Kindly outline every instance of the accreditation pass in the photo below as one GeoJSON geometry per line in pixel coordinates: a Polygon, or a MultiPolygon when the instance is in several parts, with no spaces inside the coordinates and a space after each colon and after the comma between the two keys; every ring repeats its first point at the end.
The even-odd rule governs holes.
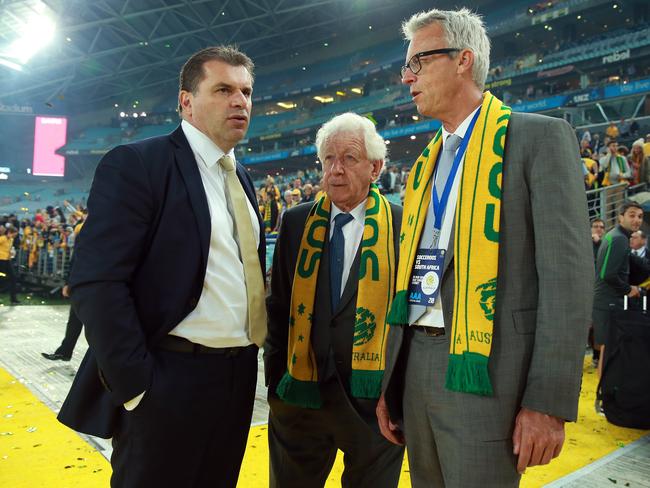
{"type": "Polygon", "coordinates": [[[421,249],[417,251],[411,277],[409,288],[408,300],[410,304],[428,306],[433,306],[437,299],[439,292],[442,272],[445,256],[445,249],[421,249]]]}

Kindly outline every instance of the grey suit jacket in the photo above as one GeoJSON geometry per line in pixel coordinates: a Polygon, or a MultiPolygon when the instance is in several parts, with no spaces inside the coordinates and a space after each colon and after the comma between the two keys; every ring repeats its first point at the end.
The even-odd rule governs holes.
{"type": "MultiPolygon", "coordinates": [[[[349,393],[354,328],[356,316],[356,307],[360,254],[358,250],[350,271],[349,277],[336,311],[332,312],[330,302],[329,260],[328,240],[326,240],[319,268],[314,306],[311,342],[318,364],[320,381],[329,361],[334,361],[333,369],[340,379],[351,403],[359,415],[372,427],[376,426],[375,408],[377,400],[361,400],[352,398],[349,393]]],[[[282,376],[286,371],[287,358],[289,312],[295,267],[304,226],[313,202],[289,209],[284,215],[274,255],[272,273],[271,292],[267,298],[268,321],[269,329],[264,349],[265,371],[266,383],[271,394],[275,394],[275,389],[282,376]]],[[[401,223],[402,208],[391,204],[391,209],[394,228],[394,243],[397,261],[399,249],[399,230],[401,223]]]]}
{"type": "MultiPolygon", "coordinates": [[[[500,240],[495,320],[489,372],[494,392],[492,397],[449,392],[450,395],[461,395],[463,423],[470,432],[482,431],[482,438],[505,439],[511,435],[516,414],[523,407],[569,420],[576,420],[586,335],[591,312],[594,273],[586,201],[576,140],[572,129],[565,121],[539,115],[513,113],[509,123],[504,156],[500,221],[500,240]]],[[[408,352],[403,346],[403,327],[391,327],[388,341],[387,364],[383,387],[391,418],[395,421],[402,418],[402,399],[405,361],[408,352]]],[[[453,252],[446,255],[441,294],[446,327],[449,338],[454,296],[453,252]]]]}

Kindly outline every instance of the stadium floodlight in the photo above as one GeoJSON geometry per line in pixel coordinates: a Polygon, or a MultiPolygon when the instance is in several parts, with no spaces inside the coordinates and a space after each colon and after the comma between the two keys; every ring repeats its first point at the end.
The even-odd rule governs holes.
{"type": "Polygon", "coordinates": [[[23,69],[21,65],[11,61],[4,59],[0,57],[0,65],[2,65],[14,70],[19,71],[23,71],[23,69]]]}
{"type": "Polygon", "coordinates": [[[33,13],[21,23],[17,30],[18,38],[12,42],[4,49],[0,53],[0,63],[13,69],[22,70],[18,67],[24,66],[37,52],[45,47],[53,40],[56,29],[56,25],[50,17],[43,13],[33,13]]]}

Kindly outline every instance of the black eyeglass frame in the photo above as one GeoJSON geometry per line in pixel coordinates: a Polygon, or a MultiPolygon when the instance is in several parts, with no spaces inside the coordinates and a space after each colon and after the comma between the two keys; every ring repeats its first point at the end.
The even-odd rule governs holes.
{"type": "Polygon", "coordinates": [[[413,55],[409,60],[406,65],[403,65],[400,69],[400,74],[402,78],[408,68],[413,74],[417,74],[422,70],[422,65],[420,59],[421,57],[426,56],[437,54],[448,54],[454,52],[458,52],[462,50],[458,48],[441,48],[432,50],[420,52],[413,55]],[[415,69],[411,66],[415,63],[417,63],[417,68],[415,69]]]}

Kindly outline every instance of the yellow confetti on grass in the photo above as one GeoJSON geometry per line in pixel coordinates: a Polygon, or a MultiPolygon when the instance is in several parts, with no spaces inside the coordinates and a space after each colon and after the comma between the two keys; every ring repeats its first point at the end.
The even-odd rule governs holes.
{"type": "MultiPolygon", "coordinates": [[[[0,405],[5,405],[11,417],[0,417],[0,486],[16,488],[56,487],[92,488],[109,486],[110,466],[103,456],[72,431],[59,423],[50,409],[35,398],[27,388],[0,368],[0,405]],[[29,428],[37,429],[28,433],[29,428]]],[[[566,440],[562,454],[548,466],[529,468],[521,483],[522,488],[537,488],[562,477],[640,438],[646,431],[622,428],[609,424],[604,417],[597,415],[593,409],[597,379],[589,360],[585,360],[582,388],[579,409],[579,423],[567,423],[566,440]]],[[[238,486],[242,488],[263,488],[268,486],[268,460],[267,425],[251,427],[248,442],[248,448],[243,462],[238,486]]],[[[326,484],[328,488],[339,487],[343,468],[342,453],[339,452],[334,466],[326,484]]],[[[408,464],[405,458],[399,487],[410,487],[408,464]]]]}
{"type": "Polygon", "coordinates": [[[51,487],[64,488],[89,488],[108,487],[111,472],[109,462],[98,452],[73,431],[58,422],[53,412],[43,403],[35,399],[34,395],[23,385],[0,368],[0,405],[5,405],[11,416],[0,416],[0,467],[0,487],[23,488],[51,487]]]}

